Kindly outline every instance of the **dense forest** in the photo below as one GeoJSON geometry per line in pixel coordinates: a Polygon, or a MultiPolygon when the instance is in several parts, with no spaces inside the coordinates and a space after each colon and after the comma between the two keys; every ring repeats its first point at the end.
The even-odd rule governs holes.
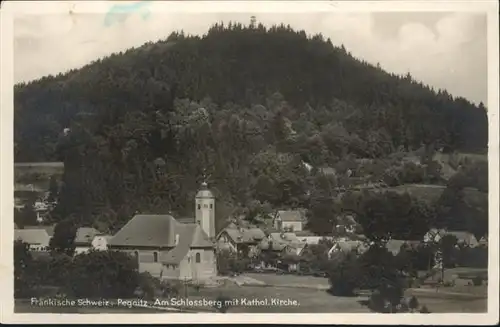
{"type": "Polygon", "coordinates": [[[443,184],[429,154],[438,149],[446,153],[486,153],[488,132],[486,108],[427,86],[408,75],[403,76],[387,73],[381,68],[354,58],[343,46],[337,47],[320,35],[311,36],[283,25],[268,28],[254,22],[247,26],[231,23],[229,25],[215,24],[204,36],[187,36],[180,32],[173,33],[165,40],[145,45],[98,60],[80,69],[15,86],[15,160],[19,162],[34,161],[65,161],[65,172],[55,217],[73,217],[81,223],[105,224],[104,228],[117,229],[136,212],[172,212],[182,215],[192,215],[194,195],[203,176],[207,174],[211,186],[218,198],[218,217],[224,217],[235,207],[246,208],[246,214],[254,217],[261,208],[292,207],[310,207],[317,203],[320,212],[336,205],[321,199],[334,197],[333,188],[349,181],[333,177],[326,180],[315,171],[311,175],[302,163],[306,162],[314,167],[334,167],[337,173],[354,172],[352,177],[374,181],[390,177],[392,186],[406,181],[443,184]],[[403,169],[409,177],[401,177],[397,169],[387,170],[400,164],[394,154],[420,150],[428,165],[403,169]],[[369,162],[371,166],[359,166],[360,159],[369,162]]]}

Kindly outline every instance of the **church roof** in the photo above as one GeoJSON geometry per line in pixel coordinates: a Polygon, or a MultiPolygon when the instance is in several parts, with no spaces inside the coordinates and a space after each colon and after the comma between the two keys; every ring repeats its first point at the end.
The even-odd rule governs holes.
{"type": "Polygon", "coordinates": [[[171,251],[163,254],[160,259],[161,262],[169,264],[177,264],[181,262],[183,258],[185,258],[191,248],[196,247],[206,248],[207,247],[212,247],[213,245],[208,239],[207,235],[203,231],[199,225],[195,224],[179,224],[177,227],[177,231],[179,235],[179,241],[178,245],[174,247],[171,251]]]}
{"type": "Polygon", "coordinates": [[[138,247],[174,248],[161,257],[161,261],[167,263],[177,263],[185,257],[190,248],[202,248],[213,247],[213,244],[205,233],[198,224],[180,223],[175,218],[170,215],[136,215],[110,240],[109,244],[111,247],[115,246],[138,247]],[[176,235],[179,235],[179,243],[175,245],[176,235]]]}

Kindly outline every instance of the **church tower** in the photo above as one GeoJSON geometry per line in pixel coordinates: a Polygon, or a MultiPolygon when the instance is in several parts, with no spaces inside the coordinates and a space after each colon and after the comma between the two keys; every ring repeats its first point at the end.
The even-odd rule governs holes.
{"type": "Polygon", "coordinates": [[[195,201],[196,205],[195,212],[195,222],[201,226],[201,227],[210,238],[215,238],[215,198],[212,192],[209,190],[206,182],[203,182],[200,189],[197,194],[195,201]]]}

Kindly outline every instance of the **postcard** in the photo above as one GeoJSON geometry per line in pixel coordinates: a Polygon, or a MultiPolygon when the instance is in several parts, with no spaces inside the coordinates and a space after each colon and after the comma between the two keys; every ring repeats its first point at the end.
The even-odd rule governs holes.
{"type": "Polygon", "coordinates": [[[153,323],[422,324],[493,324],[498,322],[498,148],[498,1],[147,1],[9,1],[1,5],[1,101],[2,323],[153,323]]]}

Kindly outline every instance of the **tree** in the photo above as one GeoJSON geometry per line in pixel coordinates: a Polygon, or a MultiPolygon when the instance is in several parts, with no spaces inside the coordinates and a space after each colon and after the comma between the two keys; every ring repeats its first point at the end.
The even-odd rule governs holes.
{"type": "Polygon", "coordinates": [[[330,294],[337,296],[354,296],[354,290],[360,286],[363,272],[362,271],[357,258],[353,253],[349,253],[341,258],[337,265],[331,265],[328,275],[330,284],[330,294]]]}
{"type": "Polygon", "coordinates": [[[368,238],[374,242],[383,243],[392,238],[397,239],[417,240],[422,238],[429,229],[435,218],[435,211],[433,207],[423,202],[414,199],[407,193],[403,194],[399,194],[395,192],[384,192],[371,194],[367,193],[363,195],[357,209],[357,220],[368,238]]]}
{"type": "Polygon", "coordinates": [[[422,313],[426,314],[431,313],[427,307],[426,305],[423,305],[420,311],[420,313],[422,313]]]}
{"type": "Polygon", "coordinates": [[[414,296],[412,296],[409,301],[409,303],[408,305],[412,313],[413,312],[419,307],[419,303],[418,299],[414,296]]]}
{"type": "Polygon", "coordinates": [[[32,270],[32,264],[33,260],[31,255],[29,251],[29,245],[21,241],[15,241],[13,249],[14,251],[14,298],[21,298],[35,296],[34,289],[36,285],[36,281],[33,277],[32,270]]]}
{"type": "Polygon", "coordinates": [[[59,193],[59,186],[58,184],[57,177],[53,175],[50,177],[49,188],[49,194],[48,201],[51,202],[57,202],[59,193]]]}
{"type": "Polygon", "coordinates": [[[116,251],[91,251],[87,253],[78,254],[71,262],[70,269],[73,278],[68,279],[65,288],[66,292],[73,297],[82,298],[88,297],[111,298],[123,298],[132,297],[139,284],[140,279],[136,260],[125,253],[116,251]]]}
{"type": "Polygon", "coordinates": [[[311,193],[309,202],[310,204],[310,209],[308,212],[307,228],[318,235],[330,235],[336,225],[336,217],[338,214],[338,207],[335,202],[333,186],[332,180],[325,176],[319,175],[314,179],[314,188],[311,193]]]}
{"type": "MultiPolygon", "coordinates": [[[[104,58],[80,69],[16,85],[14,89],[14,125],[15,159],[19,162],[64,161],[65,169],[54,218],[58,221],[74,215],[79,225],[103,224],[103,216],[110,216],[109,229],[119,229],[134,212],[170,212],[181,216],[193,214],[192,198],[198,187],[203,167],[212,173],[211,185],[216,186],[228,206],[238,206],[256,200],[282,207],[308,206],[307,173],[301,170],[300,157],[315,167],[343,165],[367,157],[385,159],[399,147],[410,150],[435,141],[453,151],[480,153],[486,149],[488,138],[487,109],[425,86],[413,77],[390,74],[355,58],[342,47],[336,47],[320,35],[308,37],[306,31],[297,31],[283,24],[266,28],[260,24],[247,26],[237,23],[229,25],[214,24],[203,37],[189,36],[180,31],[172,34],[165,40],[104,58]],[[153,162],[161,156],[165,163],[160,172],[153,162]],[[257,166],[253,160],[270,154],[270,159],[257,166]],[[283,58],[283,52],[294,54],[283,58]],[[256,52],[262,60],[255,60],[256,52]]],[[[416,178],[423,167],[413,167],[416,178]]],[[[346,185],[358,180],[344,177],[346,185]]]]}
{"type": "Polygon", "coordinates": [[[447,234],[440,239],[439,244],[439,249],[442,251],[443,268],[451,268],[455,266],[457,258],[457,250],[456,248],[458,240],[456,236],[449,234],[447,234]]]}
{"type": "Polygon", "coordinates": [[[25,226],[30,226],[37,225],[38,223],[37,219],[37,215],[34,208],[34,201],[30,201],[21,209],[14,209],[14,222],[19,226],[17,227],[22,228],[25,226]]]}
{"type": "Polygon", "coordinates": [[[64,253],[72,257],[75,249],[74,241],[76,236],[77,229],[73,221],[68,219],[60,222],[55,226],[54,230],[54,234],[50,241],[49,246],[51,250],[57,253],[64,253]]]}

